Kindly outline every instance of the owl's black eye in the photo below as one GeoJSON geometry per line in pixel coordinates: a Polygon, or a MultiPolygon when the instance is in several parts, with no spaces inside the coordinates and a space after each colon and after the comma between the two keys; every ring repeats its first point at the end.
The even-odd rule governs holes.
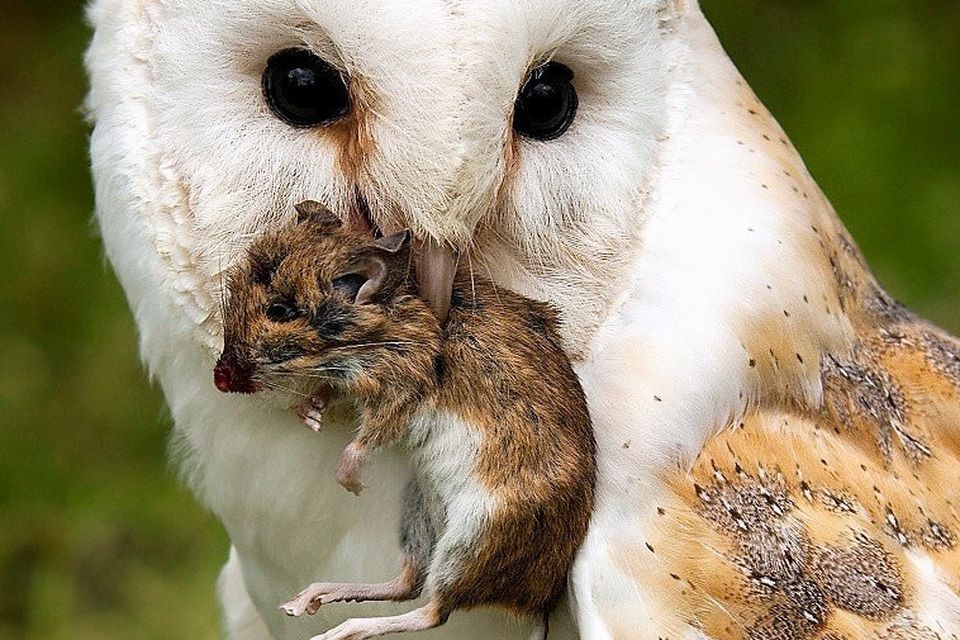
{"type": "Polygon", "coordinates": [[[281,323],[288,323],[300,317],[301,311],[293,305],[287,302],[274,302],[267,307],[266,314],[267,318],[272,322],[281,323]]]}
{"type": "Polygon", "coordinates": [[[348,90],[343,77],[334,67],[308,50],[293,48],[283,50],[270,57],[262,78],[262,89],[270,108],[277,117],[295,127],[312,127],[328,123],[343,115],[347,111],[349,104],[348,90]]]}
{"type": "Polygon", "coordinates": [[[565,133],[574,120],[578,105],[578,96],[572,83],[573,71],[562,63],[548,62],[533,70],[520,91],[515,103],[513,128],[521,135],[539,140],[552,140],[565,133]]]}

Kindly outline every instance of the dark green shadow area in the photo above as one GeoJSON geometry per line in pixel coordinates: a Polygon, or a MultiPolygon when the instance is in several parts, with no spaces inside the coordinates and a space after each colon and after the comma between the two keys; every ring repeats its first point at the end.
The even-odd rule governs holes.
{"type": "Polygon", "coordinates": [[[217,638],[220,626],[214,598],[216,573],[226,557],[227,541],[218,526],[180,485],[165,458],[170,422],[159,393],[149,385],[139,365],[134,327],[120,287],[106,266],[91,217],[93,204],[86,152],[88,131],[78,110],[86,90],[81,57],[88,37],[79,2],[5,3],[0,28],[0,323],[0,637],[85,640],[217,638]]]}
{"type": "Polygon", "coordinates": [[[960,4],[920,0],[704,0],[702,5],[734,60],[767,107],[777,116],[866,255],[879,279],[897,299],[953,332],[960,332],[960,109],[960,4]]]}

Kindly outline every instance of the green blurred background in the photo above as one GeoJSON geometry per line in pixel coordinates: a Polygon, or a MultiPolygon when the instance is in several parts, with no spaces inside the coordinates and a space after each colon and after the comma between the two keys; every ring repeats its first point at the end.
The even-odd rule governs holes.
{"type": "MultiPolygon", "coordinates": [[[[150,387],[138,365],[135,333],[121,290],[105,265],[91,216],[93,206],[86,158],[87,129],[77,111],[86,87],[80,59],[88,36],[79,2],[35,1],[4,4],[0,26],[0,638],[167,639],[219,637],[213,582],[228,545],[217,524],[193,502],[166,463],[165,449],[170,425],[158,392],[150,387]]],[[[702,0],[728,49],[766,104],[782,122],[884,282],[897,297],[956,333],[960,326],[960,3],[926,0],[702,0]]]]}

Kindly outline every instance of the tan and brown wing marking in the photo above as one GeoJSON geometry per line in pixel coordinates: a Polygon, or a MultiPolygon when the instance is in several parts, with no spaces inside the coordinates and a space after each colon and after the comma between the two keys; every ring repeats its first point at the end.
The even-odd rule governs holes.
{"type": "Polygon", "coordinates": [[[960,342],[904,313],[884,322],[864,323],[859,344],[846,355],[828,354],[822,357],[823,405],[816,412],[801,408],[752,411],[742,422],[710,439],[691,469],[669,478],[673,493],[659,508],[658,528],[664,540],[656,549],[664,574],[680,585],[690,621],[714,640],[741,639],[772,640],[839,639],[914,640],[958,637],[949,620],[941,620],[935,630],[921,612],[928,605],[931,574],[946,592],[960,593],[960,520],[957,509],[960,491],[960,342]]]}

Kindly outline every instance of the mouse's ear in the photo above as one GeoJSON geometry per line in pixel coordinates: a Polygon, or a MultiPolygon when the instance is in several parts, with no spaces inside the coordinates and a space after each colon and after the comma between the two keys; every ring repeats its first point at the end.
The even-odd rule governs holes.
{"type": "Polygon", "coordinates": [[[396,273],[400,271],[400,266],[404,261],[404,251],[409,248],[412,233],[407,229],[398,233],[375,239],[372,243],[373,251],[366,250],[361,262],[332,280],[332,287],[337,293],[355,304],[366,304],[372,302],[384,287],[396,287],[399,283],[396,273]],[[391,270],[395,275],[391,278],[391,270]]]}
{"type": "Polygon", "coordinates": [[[400,253],[403,249],[408,248],[412,233],[408,228],[397,233],[374,240],[373,245],[378,249],[389,254],[394,255],[400,253]]]}
{"type": "Polygon", "coordinates": [[[332,288],[340,295],[350,302],[357,304],[366,304],[371,302],[386,281],[388,270],[386,263],[378,257],[370,257],[346,272],[342,273],[332,280],[332,288]]]}
{"type": "Polygon", "coordinates": [[[305,222],[309,222],[336,227],[342,226],[341,220],[330,210],[319,202],[308,200],[295,205],[295,209],[297,213],[297,222],[301,224],[305,222]]]}

